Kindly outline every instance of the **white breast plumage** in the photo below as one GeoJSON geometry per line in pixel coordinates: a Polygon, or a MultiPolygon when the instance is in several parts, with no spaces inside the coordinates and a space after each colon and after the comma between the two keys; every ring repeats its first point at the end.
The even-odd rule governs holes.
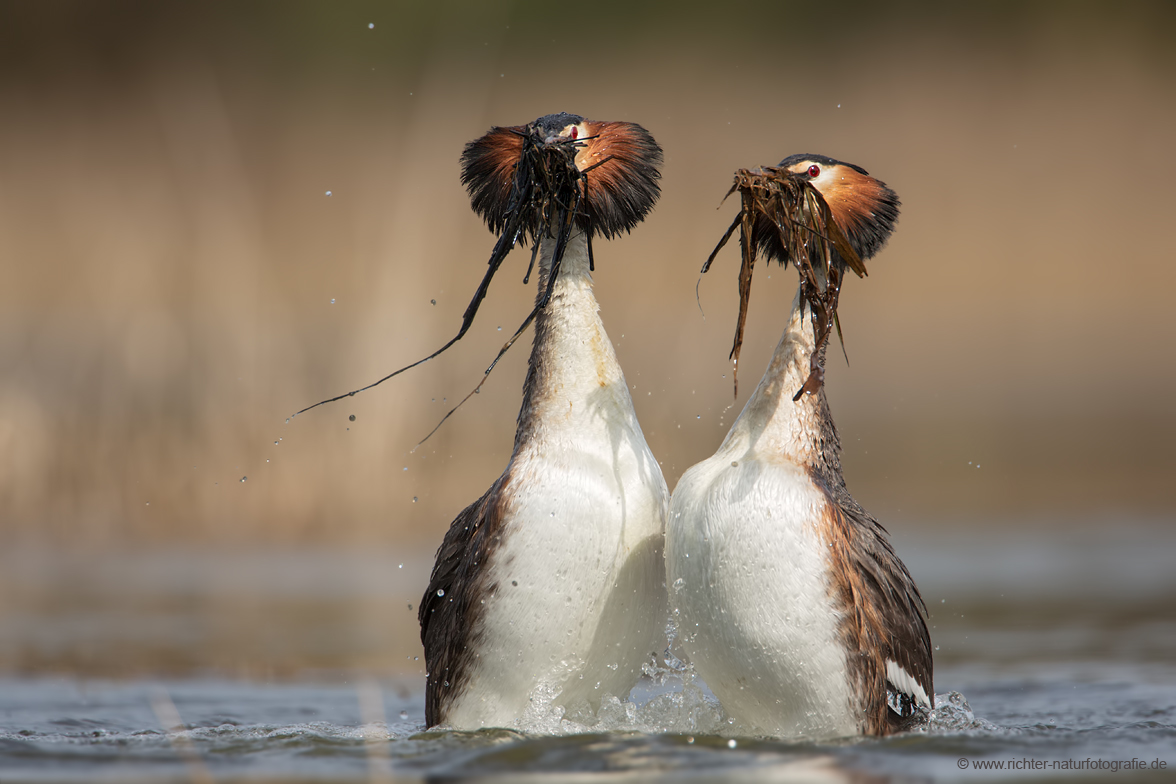
{"type": "Polygon", "coordinates": [[[828,737],[856,732],[844,647],[838,635],[839,617],[830,599],[828,547],[817,524],[827,502],[802,469],[790,463],[759,458],[738,440],[684,474],[674,492],[667,531],[667,577],[680,638],[696,669],[746,734],[792,737],[828,737]]]}

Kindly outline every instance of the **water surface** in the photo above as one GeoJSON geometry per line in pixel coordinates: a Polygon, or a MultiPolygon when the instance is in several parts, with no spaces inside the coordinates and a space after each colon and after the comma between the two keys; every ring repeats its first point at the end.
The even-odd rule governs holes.
{"type": "Polygon", "coordinates": [[[892,739],[810,743],[727,737],[724,716],[705,692],[674,677],[641,683],[629,703],[609,703],[598,718],[580,725],[548,715],[541,729],[571,734],[539,735],[507,729],[467,733],[423,731],[423,681],[412,611],[429,559],[319,553],[219,556],[159,552],[89,564],[41,553],[4,558],[5,590],[27,600],[19,612],[9,602],[0,618],[2,663],[10,675],[0,680],[0,781],[203,781],[207,780],[408,781],[466,778],[509,781],[526,772],[541,780],[725,781],[844,780],[871,774],[887,779],[979,780],[999,777],[1071,778],[1077,765],[1086,779],[1171,778],[1153,766],[1176,764],[1176,570],[1170,569],[1176,536],[1163,526],[1099,527],[1065,531],[1043,528],[902,536],[896,542],[931,607],[939,705],[929,730],[892,739]],[[1020,765],[1010,773],[977,768],[978,764],[1020,765]],[[1128,764],[1144,770],[1110,770],[1128,764]]]}

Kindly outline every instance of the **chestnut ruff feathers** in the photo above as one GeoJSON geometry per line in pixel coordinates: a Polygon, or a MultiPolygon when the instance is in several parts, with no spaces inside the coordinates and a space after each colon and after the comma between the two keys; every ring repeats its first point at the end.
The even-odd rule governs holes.
{"type": "Polygon", "coordinates": [[[527,126],[495,127],[482,137],[467,144],[462,156],[462,182],[468,189],[473,209],[483,218],[493,233],[512,236],[512,241],[535,241],[542,232],[551,228],[556,209],[576,205],[575,224],[590,237],[599,234],[610,239],[635,227],[649,213],[660,194],[659,182],[662,151],[645,128],[632,123],[591,121],[565,113],[541,118],[527,126]],[[570,125],[584,125],[586,136],[552,137],[570,125]]]}
{"type": "MultiPolygon", "coordinates": [[[[733,185],[723,199],[738,191],[742,202],[740,211],[701,269],[704,274],[736,229],[740,229],[741,263],[739,275],[740,306],[731,354],[735,395],[738,391],[737,374],[749,302],[755,260],[759,252],[786,267],[791,262],[800,273],[802,295],[811,306],[818,347],[825,345],[835,325],[841,336],[837,305],[844,270],[847,266],[861,278],[867,274],[864,262],[882,248],[894,228],[900,203],[894,191],[859,167],[821,155],[803,154],[786,157],[778,166],[736,170],[733,185]],[[817,189],[803,163],[836,168],[841,175],[826,195],[817,189]]],[[[823,352],[813,351],[809,378],[793,397],[816,392],[823,383],[824,370],[818,358],[823,352]]]]}

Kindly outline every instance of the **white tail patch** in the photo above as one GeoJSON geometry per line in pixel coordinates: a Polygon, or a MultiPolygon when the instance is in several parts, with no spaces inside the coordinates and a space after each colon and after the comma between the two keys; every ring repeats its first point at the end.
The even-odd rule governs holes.
{"type": "Polygon", "coordinates": [[[909,695],[919,704],[928,708],[932,707],[926,692],[908,672],[894,661],[887,658],[886,663],[886,678],[896,689],[909,695]]]}

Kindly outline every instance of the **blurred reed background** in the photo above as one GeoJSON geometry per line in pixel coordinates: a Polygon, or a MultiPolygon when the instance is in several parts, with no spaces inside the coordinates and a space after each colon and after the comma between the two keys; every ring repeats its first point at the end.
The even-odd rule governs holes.
{"type": "MultiPolygon", "coordinates": [[[[727,248],[695,292],[699,268],[736,211],[721,200],[737,167],[774,163],[792,152],[819,152],[860,164],[895,188],[904,204],[896,234],[865,280],[850,280],[841,302],[849,364],[831,350],[828,390],[843,440],[846,478],[857,498],[893,530],[1129,519],[1167,524],[1176,505],[1176,321],[1171,230],[1176,172],[1176,16],[1170,3],[862,3],[469,2],[3,3],[0,19],[0,534],[8,552],[111,554],[150,548],[228,552],[310,547],[411,553],[420,580],[449,521],[500,473],[509,457],[530,337],[518,344],[483,388],[420,449],[410,450],[466,394],[532,303],[524,251],[508,260],[470,334],[445,355],[377,388],[286,421],[296,409],[363,385],[430,352],[454,334],[494,243],[458,183],[461,146],[489,129],[558,111],[643,123],[666,150],[662,200],[631,236],[597,245],[597,293],[647,437],[672,487],[684,468],[713,453],[765,366],[794,293],[795,272],[759,271],[753,296],[738,400],[733,400],[728,353],[735,323],[737,250],[727,248]]],[[[19,602],[10,567],[0,613],[19,602]]],[[[9,650],[0,665],[36,666],[9,650]]]]}

